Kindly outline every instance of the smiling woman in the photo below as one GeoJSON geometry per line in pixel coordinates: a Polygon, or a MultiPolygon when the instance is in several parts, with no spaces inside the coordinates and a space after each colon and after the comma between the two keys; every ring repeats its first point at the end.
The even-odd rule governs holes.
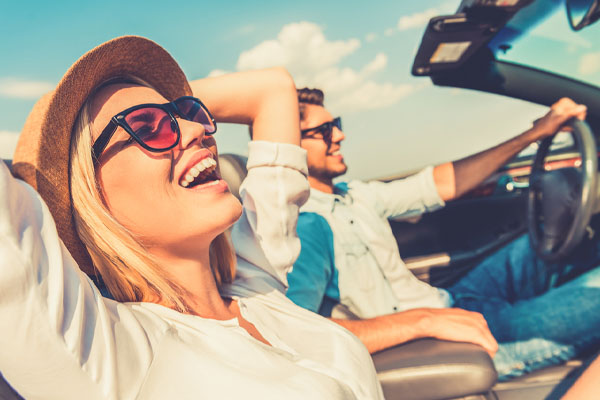
{"type": "Polygon", "coordinates": [[[38,191],[11,176],[3,164],[0,170],[0,323],[7,328],[0,335],[0,370],[8,382],[25,398],[243,398],[283,398],[371,399],[383,397],[369,355],[358,339],[342,328],[294,305],[283,294],[287,274],[300,250],[295,228],[298,208],[307,198],[306,154],[299,146],[298,105],[293,81],[284,69],[254,71],[189,82],[172,57],[156,44],[141,37],[121,37],[90,50],[71,67],[55,90],[38,101],[24,128],[14,157],[13,172],[38,191]],[[241,189],[243,208],[220,178],[216,142],[211,135],[220,121],[250,124],[255,134],[249,148],[248,175],[241,189]],[[111,299],[102,297],[96,285],[105,283],[111,299]],[[225,234],[232,226],[232,241],[225,234]]]}
{"type": "MultiPolygon", "coordinates": [[[[183,97],[169,104],[177,111],[176,116],[162,109],[160,104],[143,104],[130,107],[114,116],[98,115],[102,105],[113,99],[114,109],[141,101],[155,99],[160,102],[166,100],[140,79],[131,78],[112,80],[100,86],[83,106],[76,123],[71,146],[71,188],[76,227],[108,289],[118,301],[140,301],[157,299],[181,311],[189,309],[181,295],[186,290],[167,278],[150,252],[146,251],[151,241],[163,245],[167,242],[179,243],[185,240],[179,233],[184,232],[176,221],[175,210],[198,208],[191,206],[165,210],[165,216],[159,213],[162,199],[152,182],[159,175],[153,167],[161,157],[166,171],[162,176],[168,185],[178,184],[185,188],[190,184],[182,177],[173,176],[169,151],[182,141],[180,124],[191,122],[207,134],[201,138],[204,148],[199,149],[192,166],[198,172],[196,179],[212,177],[218,178],[215,161],[216,145],[210,134],[216,132],[216,124],[207,109],[198,101],[206,117],[199,120],[179,109],[187,110],[197,99],[190,97],[183,97]],[[127,232],[144,231],[145,246],[127,232]],[[103,223],[92,226],[86,221],[94,220],[94,216],[104,217],[103,223]],[[89,186],[98,174],[101,190],[95,185],[89,186]],[[129,165],[128,173],[123,174],[121,168],[123,161],[129,165]],[[95,132],[92,127],[105,127],[95,132]],[[140,203],[140,197],[149,200],[140,203]],[[156,131],[157,123],[162,127],[156,131]],[[176,117],[182,120],[178,125],[176,117]],[[146,271],[141,277],[139,271],[146,271]],[[143,161],[150,161],[149,166],[143,161]],[[198,165],[202,167],[201,175],[198,165]]],[[[220,233],[210,244],[211,268],[217,283],[231,283],[234,273],[233,253],[225,233],[220,233]]],[[[212,191],[226,192],[227,186],[223,180],[213,179],[212,191]]],[[[233,218],[239,217],[239,204],[232,204],[233,218]]],[[[207,224],[202,220],[200,226],[207,224]]]]}

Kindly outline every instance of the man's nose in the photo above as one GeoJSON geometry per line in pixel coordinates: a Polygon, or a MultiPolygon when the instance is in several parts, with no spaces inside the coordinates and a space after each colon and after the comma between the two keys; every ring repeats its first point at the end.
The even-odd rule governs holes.
{"type": "Polygon", "coordinates": [[[345,136],[342,130],[338,129],[337,127],[333,127],[332,134],[332,142],[337,143],[338,143],[344,140],[345,138],[345,136]]]}

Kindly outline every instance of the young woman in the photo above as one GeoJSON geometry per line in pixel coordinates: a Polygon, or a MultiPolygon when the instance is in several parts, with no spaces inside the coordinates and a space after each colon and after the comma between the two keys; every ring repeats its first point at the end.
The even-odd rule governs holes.
{"type": "Polygon", "coordinates": [[[144,38],[122,36],[89,51],[72,66],[54,91],[40,100],[27,120],[13,162],[13,172],[39,191],[13,178],[3,164],[0,168],[0,372],[24,398],[114,398],[282,398],[373,399],[382,397],[369,354],[358,340],[342,328],[294,305],[284,295],[286,276],[300,249],[295,230],[298,208],[308,197],[305,154],[299,146],[298,106],[293,82],[285,70],[275,69],[243,73],[188,83],[178,64],[161,47],[144,38]],[[250,124],[255,138],[249,147],[248,176],[241,189],[244,209],[220,179],[214,135],[217,121],[250,124]],[[107,288],[113,300],[102,297],[92,281],[78,267],[107,288]],[[235,255],[226,233],[231,229],[235,255]]]}

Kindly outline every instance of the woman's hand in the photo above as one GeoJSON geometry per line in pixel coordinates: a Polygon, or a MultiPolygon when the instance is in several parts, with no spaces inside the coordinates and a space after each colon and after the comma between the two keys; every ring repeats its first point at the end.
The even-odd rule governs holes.
{"type": "Polygon", "coordinates": [[[299,124],[299,114],[296,89],[291,75],[283,68],[271,68],[260,70],[240,72],[190,82],[194,95],[203,101],[218,122],[224,122],[246,124],[251,127],[254,140],[260,140],[295,144],[299,144],[300,137],[299,124]]]}

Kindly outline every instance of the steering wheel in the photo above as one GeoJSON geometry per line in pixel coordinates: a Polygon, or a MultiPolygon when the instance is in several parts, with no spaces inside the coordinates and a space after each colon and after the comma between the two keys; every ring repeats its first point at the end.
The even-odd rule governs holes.
{"type": "Polygon", "coordinates": [[[566,168],[549,171],[545,171],[545,160],[554,137],[550,137],[543,140],[538,149],[532,167],[529,181],[528,212],[527,220],[530,242],[532,247],[541,258],[549,262],[555,262],[567,256],[582,239],[594,211],[597,194],[598,180],[597,166],[598,162],[596,143],[592,132],[588,124],[578,119],[573,119],[569,123],[577,150],[581,156],[581,168],[566,168]]]}

